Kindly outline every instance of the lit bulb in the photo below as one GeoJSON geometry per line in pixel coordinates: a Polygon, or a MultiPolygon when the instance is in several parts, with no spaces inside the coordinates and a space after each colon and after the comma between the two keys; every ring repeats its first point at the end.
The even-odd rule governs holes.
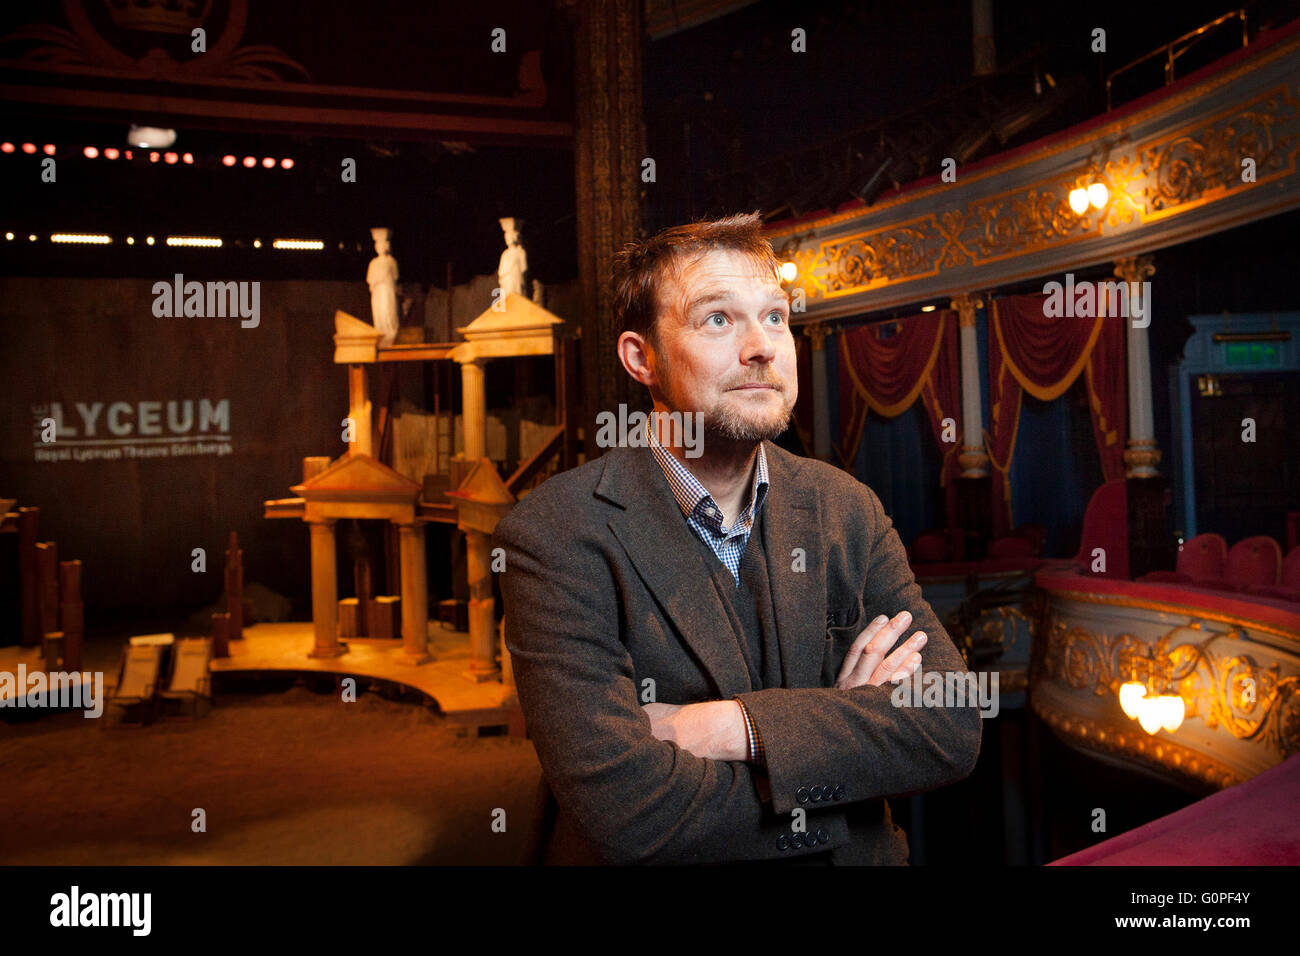
{"type": "Polygon", "coordinates": [[[788,261],[781,264],[781,276],[784,282],[791,282],[798,276],[798,269],[797,264],[792,261],[788,261]]]}
{"type": "Polygon", "coordinates": [[[1146,694],[1146,687],[1142,682],[1130,681],[1122,685],[1119,691],[1119,699],[1121,707],[1126,716],[1132,719],[1137,717],[1138,711],[1138,704],[1146,694]]]}
{"type": "Polygon", "coordinates": [[[1156,697],[1146,697],[1138,703],[1138,721],[1147,733],[1153,735],[1158,732],[1162,725],[1162,707],[1158,702],[1156,697]]]}
{"type": "Polygon", "coordinates": [[[1158,698],[1162,725],[1167,731],[1172,732],[1178,729],[1185,716],[1185,704],[1181,696],[1176,695],[1163,695],[1158,698]]]}
{"type": "Polygon", "coordinates": [[[1105,183],[1097,182],[1089,186],[1087,192],[1088,199],[1092,206],[1099,210],[1105,206],[1109,198],[1109,193],[1105,183]]]}
{"type": "Polygon", "coordinates": [[[1089,199],[1088,190],[1083,188],[1075,188],[1069,192],[1069,205],[1076,214],[1081,215],[1087,210],[1089,203],[1089,199]]]}

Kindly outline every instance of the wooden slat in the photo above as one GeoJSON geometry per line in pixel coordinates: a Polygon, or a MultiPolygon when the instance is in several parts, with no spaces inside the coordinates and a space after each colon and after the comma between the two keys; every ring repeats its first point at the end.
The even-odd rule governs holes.
{"type": "Polygon", "coordinates": [[[566,428],[562,425],[554,428],[548,438],[529,460],[521,464],[505,483],[511,494],[515,494],[543,468],[561,449],[566,428]]]}

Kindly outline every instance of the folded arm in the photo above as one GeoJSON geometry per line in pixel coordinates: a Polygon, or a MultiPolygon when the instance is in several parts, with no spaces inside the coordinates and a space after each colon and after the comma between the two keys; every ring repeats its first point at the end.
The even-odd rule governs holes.
{"type": "MultiPolygon", "coordinates": [[[[566,523],[566,516],[535,508],[525,521],[516,510],[498,525],[495,544],[506,549],[506,564],[500,578],[505,605],[505,637],[528,730],[557,803],[597,852],[613,863],[709,863],[791,856],[776,842],[790,827],[790,816],[776,817],[760,796],[755,771],[744,762],[704,759],[652,734],[652,723],[638,700],[632,660],[620,637],[622,622],[618,594],[626,582],[617,581],[595,538],[566,523]]],[[[834,849],[850,840],[844,815],[827,815],[819,824],[826,837],[816,849],[834,849]]]]}
{"type": "MultiPolygon", "coordinates": [[[[774,811],[785,814],[798,805],[811,809],[884,796],[913,793],[952,783],[971,774],[978,756],[982,723],[976,707],[897,707],[892,701],[893,684],[850,687],[764,689],[740,695],[764,741],[774,811]],[[835,795],[831,803],[812,798],[829,788],[835,795]]],[[[858,483],[861,507],[853,512],[864,521],[863,581],[862,604],[867,620],[879,613],[911,612],[913,625],[929,637],[921,652],[920,671],[964,673],[969,670],[915,582],[901,541],[873,491],[858,483]]]]}

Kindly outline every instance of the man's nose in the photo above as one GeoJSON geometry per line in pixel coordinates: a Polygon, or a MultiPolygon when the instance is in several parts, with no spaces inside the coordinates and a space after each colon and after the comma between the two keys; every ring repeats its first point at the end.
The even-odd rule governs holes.
{"type": "Polygon", "coordinates": [[[741,357],[743,362],[757,361],[762,362],[770,362],[775,358],[776,346],[771,334],[760,322],[749,322],[743,341],[741,357]]]}

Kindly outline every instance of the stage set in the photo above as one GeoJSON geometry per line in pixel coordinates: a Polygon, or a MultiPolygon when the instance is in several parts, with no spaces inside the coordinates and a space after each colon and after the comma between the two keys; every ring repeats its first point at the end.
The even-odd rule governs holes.
{"type": "MultiPolygon", "coordinates": [[[[7,447],[0,483],[6,617],[0,639],[0,757],[31,768],[72,748],[118,754],[152,735],[203,734],[268,688],[302,684],[331,701],[381,696],[399,713],[423,708],[460,743],[436,753],[492,780],[494,761],[528,761],[517,855],[482,862],[540,861],[551,811],[506,651],[493,530],[518,502],[554,476],[600,456],[594,423],[611,409],[649,407],[618,361],[610,268],[622,244],[682,222],[759,209],[791,297],[800,389],[794,424],[777,444],[841,468],[875,490],[907,550],[915,578],[969,667],[997,688],[975,773],[949,788],[890,799],[915,864],[1300,865],[1300,567],[1300,310],[1293,279],[1300,196],[1300,13],[1284,3],[1140,19],[1099,38],[1079,20],[976,0],[964,34],[877,52],[891,66],[851,103],[811,107],[797,136],[789,118],[863,65],[852,44],[923,33],[933,4],[883,14],[831,3],[799,25],[767,3],[512,2],[435,19],[419,4],[377,0],[362,30],[347,10],[259,12],[245,0],[189,4],[71,0],[44,13],[20,4],[0,12],[0,166],[7,189],[0,254],[7,447]],[[730,60],[707,79],[680,66],[719,50],[730,60]]],[[[0,865],[58,848],[65,861],[92,863],[99,835],[12,828],[20,808],[51,799],[37,768],[0,798],[0,865]]],[[[460,793],[457,813],[489,814],[491,796],[460,793]]],[[[440,858],[432,841],[420,861],[478,863],[473,847],[440,858]]]]}

